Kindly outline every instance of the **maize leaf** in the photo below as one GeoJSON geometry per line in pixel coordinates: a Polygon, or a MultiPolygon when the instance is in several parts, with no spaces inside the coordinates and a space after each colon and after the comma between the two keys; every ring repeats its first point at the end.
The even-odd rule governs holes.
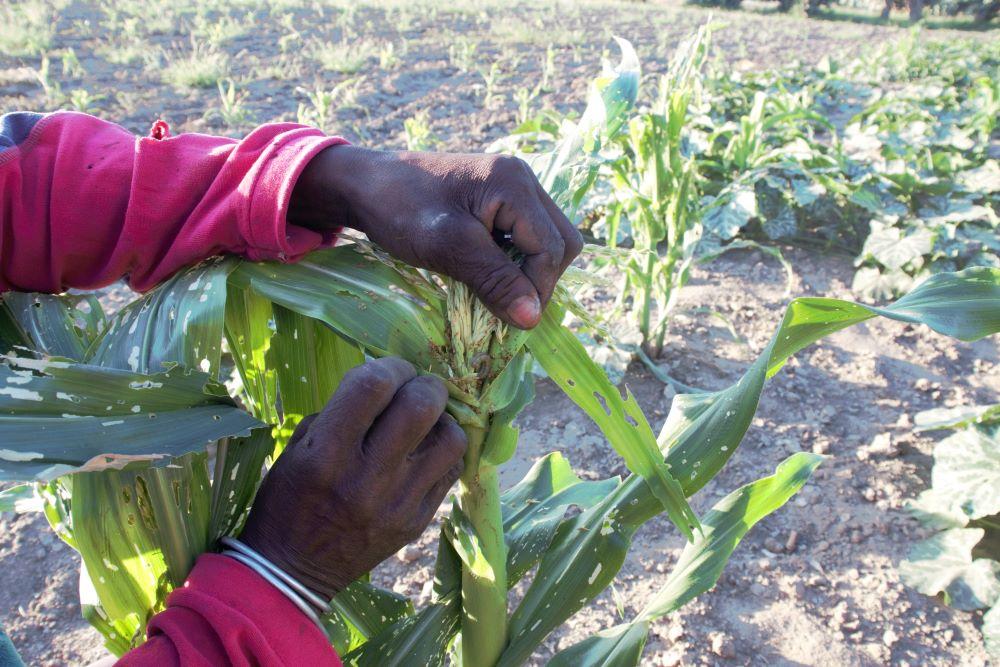
{"type": "Polygon", "coordinates": [[[632,622],[601,632],[557,654],[549,664],[558,667],[581,664],[608,667],[637,665],[647,636],[650,622],[679,608],[695,597],[711,589],[717,581],[727,561],[746,532],[759,521],[785,504],[805,483],[822,460],[820,456],[808,453],[797,453],[780,464],[775,474],[747,485],[728,495],[703,517],[701,534],[686,546],[665,585],[648,603],[632,622]]]}
{"type": "MultiPolygon", "coordinates": [[[[97,298],[93,296],[35,294],[8,292],[0,300],[0,310],[9,309],[10,327],[18,331],[11,339],[21,338],[15,344],[24,346],[44,355],[82,360],[89,346],[103,328],[105,322],[104,313],[97,298]]],[[[11,347],[6,343],[2,352],[9,352],[11,347]]],[[[0,333],[0,342],[7,338],[0,333]]]]}
{"type": "Polygon", "coordinates": [[[248,290],[228,286],[225,308],[224,323],[225,336],[230,348],[235,366],[241,380],[246,403],[251,414],[269,424],[276,424],[279,420],[277,412],[277,379],[275,370],[267,365],[267,355],[273,333],[273,310],[270,302],[248,290]]]}
{"type": "Polygon", "coordinates": [[[0,431],[3,435],[0,451],[0,480],[48,479],[73,471],[120,467],[132,460],[160,460],[204,449],[208,443],[220,438],[248,433],[260,423],[237,407],[221,387],[199,373],[186,374],[177,369],[153,376],[69,362],[7,358],[0,366],[0,431]]]}
{"type": "Polygon", "coordinates": [[[88,362],[99,366],[130,370],[134,372],[153,373],[164,370],[165,364],[174,363],[218,377],[219,373],[225,309],[227,277],[236,265],[236,260],[214,260],[177,274],[159,287],[123,309],[112,318],[110,324],[92,346],[87,355],[88,362]]]}
{"type": "Polygon", "coordinates": [[[426,303],[398,271],[358,252],[352,245],[314,252],[298,264],[243,263],[229,276],[233,285],[250,288],[274,303],[305,316],[324,322],[347,337],[355,340],[375,356],[399,355],[423,370],[444,370],[432,351],[446,344],[444,318],[439,305],[426,303]]]}
{"type": "Polygon", "coordinates": [[[680,485],[670,473],[656,444],[656,439],[644,415],[627,388],[624,399],[596,363],[591,360],[586,350],[573,333],[561,325],[551,310],[547,310],[541,321],[527,341],[528,349],[546,372],[575,403],[583,409],[600,428],[612,446],[623,458],[630,471],[640,475],[663,505],[674,524],[690,539],[698,520],[686,501],[680,485]]]}
{"type": "Polygon", "coordinates": [[[128,637],[134,645],[140,640],[149,618],[163,608],[166,595],[184,581],[197,555],[208,550],[210,511],[209,481],[205,453],[176,457],[171,467],[154,470],[143,466],[74,475],[71,481],[73,534],[91,584],[96,592],[107,621],[127,624],[132,632],[128,637]]]}
{"type": "MultiPolygon", "coordinates": [[[[697,491],[719,471],[739,445],[751,421],[766,379],[778,371],[789,356],[825,335],[877,315],[913,322],[927,314],[928,324],[943,334],[972,339],[1000,331],[1000,270],[977,268],[933,277],[894,304],[879,309],[834,299],[797,299],[792,302],[769,345],[739,381],[725,390],[711,393],[677,395],[658,439],[660,448],[667,453],[666,463],[688,497],[697,491]]],[[[635,528],[662,511],[662,505],[642,478],[633,474],[603,502],[562,523],[523,600],[511,618],[511,641],[499,664],[516,665],[524,661],[545,636],[611,582],[620,567],[635,528]]]]}

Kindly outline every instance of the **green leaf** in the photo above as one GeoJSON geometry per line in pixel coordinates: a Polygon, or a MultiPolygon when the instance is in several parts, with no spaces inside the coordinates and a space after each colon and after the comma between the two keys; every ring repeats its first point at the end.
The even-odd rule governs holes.
{"type": "MultiPolygon", "coordinates": [[[[82,360],[88,348],[105,323],[104,313],[97,298],[93,296],[35,294],[7,292],[0,299],[0,309],[7,308],[18,330],[19,344],[27,346],[43,355],[82,360]]],[[[6,345],[2,352],[9,352],[10,348],[6,345]]]]}
{"type": "Polygon", "coordinates": [[[638,615],[641,620],[650,621],[672,612],[715,585],[726,563],[740,541],[752,526],[782,506],[803,487],[824,458],[815,454],[801,452],[791,456],[781,463],[773,475],[744,486],[719,501],[702,520],[703,531],[694,542],[686,545],[666,584],[638,615]]]}
{"type": "Polygon", "coordinates": [[[109,325],[88,351],[87,362],[95,365],[144,373],[162,372],[169,364],[177,364],[218,377],[223,333],[227,277],[237,260],[213,260],[180,273],[120,311],[112,318],[109,325]]]}
{"type": "Polygon", "coordinates": [[[166,595],[184,581],[197,555],[208,550],[209,511],[208,474],[205,454],[194,454],[175,459],[171,467],[154,469],[135,465],[125,470],[106,470],[94,473],[80,473],[71,478],[73,533],[91,584],[96,592],[108,621],[131,629],[128,639],[137,645],[150,617],[163,608],[166,595]]]}
{"type": "Polygon", "coordinates": [[[283,448],[297,425],[305,416],[319,412],[324,408],[348,370],[364,362],[364,354],[358,346],[346,340],[321,322],[277,305],[273,308],[276,332],[271,342],[270,367],[275,369],[281,398],[282,421],[278,445],[283,448]]]}
{"type": "Polygon", "coordinates": [[[192,451],[203,451],[208,443],[220,438],[245,434],[261,424],[240,409],[225,394],[224,389],[200,373],[183,373],[180,369],[149,375],[68,362],[6,358],[0,370],[0,480],[50,479],[71,471],[117,468],[135,460],[163,460],[192,451]]]}
{"type": "Polygon", "coordinates": [[[871,258],[890,270],[895,270],[910,266],[918,269],[923,263],[923,256],[931,253],[936,235],[928,227],[918,227],[905,233],[902,229],[873,220],[871,224],[871,231],[865,242],[862,252],[862,257],[871,258]]]}
{"type": "MultiPolygon", "coordinates": [[[[1000,289],[1000,274],[969,270],[955,274],[942,274],[929,280],[898,303],[879,309],[834,299],[797,299],[791,303],[771,342],[738,382],[719,392],[677,395],[657,442],[667,454],[666,463],[688,497],[699,489],[721,469],[739,445],[751,422],[766,379],[776,373],[791,355],[826,335],[880,314],[903,321],[926,322],[945,334],[973,337],[988,335],[1000,329],[995,313],[999,302],[994,293],[1000,289]]],[[[512,615],[510,629],[511,641],[499,664],[506,666],[520,665],[547,634],[598,593],[616,576],[636,527],[662,511],[662,505],[641,477],[632,475],[600,503],[561,524],[521,604],[512,615]]]]}
{"type": "Polygon", "coordinates": [[[984,614],[983,619],[982,631],[985,643],[987,653],[994,658],[1000,658],[1000,604],[998,604],[984,614]]]}
{"type": "Polygon", "coordinates": [[[639,664],[648,635],[649,625],[640,621],[619,625],[602,631],[556,654],[549,663],[549,667],[575,667],[583,664],[589,667],[631,667],[639,664]]]}
{"type": "Polygon", "coordinates": [[[42,500],[36,493],[34,484],[20,484],[1,491],[0,492],[0,513],[4,512],[23,513],[29,512],[42,511],[43,507],[42,500]]]}
{"type": "Polygon", "coordinates": [[[212,487],[210,536],[213,542],[225,536],[238,534],[242,528],[262,477],[264,464],[274,447],[273,438],[267,428],[255,429],[247,438],[228,438],[220,440],[217,445],[212,487]]]}
{"type": "Polygon", "coordinates": [[[364,667],[408,667],[412,665],[426,665],[430,667],[439,667],[445,664],[448,646],[459,627],[460,595],[456,590],[444,598],[429,605],[416,614],[399,620],[355,651],[342,656],[345,665],[364,667]]]}
{"type": "Polygon", "coordinates": [[[433,351],[446,345],[444,318],[441,302],[427,302],[431,297],[407,281],[416,278],[414,273],[402,273],[375,257],[361,253],[357,246],[349,245],[312,253],[306,259],[294,264],[260,263],[242,263],[230,276],[231,285],[247,288],[289,310],[326,323],[349,338],[355,339],[375,356],[401,356],[423,370],[444,370],[433,351]]]}
{"type": "Polygon", "coordinates": [[[349,633],[349,640],[336,646],[338,653],[346,653],[361,646],[372,637],[377,635],[399,621],[412,615],[413,607],[409,599],[396,593],[379,588],[363,580],[358,580],[350,584],[330,602],[334,612],[328,617],[335,622],[339,621],[347,626],[349,633]]]}
{"type": "Polygon", "coordinates": [[[741,185],[734,187],[731,191],[720,196],[718,203],[712,202],[703,218],[703,222],[706,232],[717,236],[724,241],[734,238],[747,223],[758,214],[756,194],[752,186],[741,185]]]}
{"type": "Polygon", "coordinates": [[[976,519],[1000,513],[1000,427],[970,427],[957,432],[939,443],[934,450],[934,465],[932,471],[932,487],[939,496],[948,501],[951,506],[961,510],[969,519],[976,519]]]}
{"type": "Polygon", "coordinates": [[[618,486],[619,480],[614,478],[597,481],[580,481],[562,454],[553,452],[538,460],[519,483],[501,495],[505,539],[508,549],[508,580],[511,587],[533,567],[548,549],[553,537],[567,510],[571,505],[586,509],[605,497],[618,486]]]}
{"type": "Polygon", "coordinates": [[[649,424],[628,389],[624,398],[589,357],[579,340],[554,317],[552,309],[548,309],[527,341],[527,346],[536,360],[568,396],[589,415],[602,431],[612,446],[622,457],[630,470],[642,476],[666,510],[671,519],[688,539],[693,538],[692,530],[698,526],[698,520],[686,501],[680,486],[667,469],[649,424]]]}
{"type": "Polygon", "coordinates": [[[230,348],[235,366],[241,380],[245,401],[251,414],[269,424],[276,424],[279,420],[277,413],[277,378],[275,369],[267,366],[267,356],[274,330],[272,304],[267,300],[250,291],[229,285],[225,305],[224,326],[226,338],[230,348]]]}
{"type": "Polygon", "coordinates": [[[946,603],[958,609],[969,610],[993,606],[1000,597],[1000,562],[985,558],[973,559],[972,548],[983,538],[985,531],[980,528],[953,528],[939,533],[916,544],[905,561],[901,562],[899,569],[901,578],[906,584],[927,595],[943,594],[946,603]]]}
{"type": "Polygon", "coordinates": [[[995,405],[969,406],[960,406],[953,408],[936,408],[919,412],[914,417],[915,431],[924,431],[963,428],[977,424],[986,425],[1000,422],[1000,404],[995,405]]]}

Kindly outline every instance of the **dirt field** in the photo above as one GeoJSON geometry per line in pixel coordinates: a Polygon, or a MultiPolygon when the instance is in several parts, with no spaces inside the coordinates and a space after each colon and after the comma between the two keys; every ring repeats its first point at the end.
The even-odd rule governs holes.
{"type": "MultiPolygon", "coordinates": [[[[912,435],[912,414],[925,408],[1000,401],[1000,342],[956,343],[922,328],[876,320],[839,333],[798,355],[768,386],[747,439],[724,472],[694,499],[695,510],[704,510],[725,490],[767,474],[792,451],[809,450],[831,456],[798,498],[754,529],[735,554],[716,589],[654,627],[646,653],[646,664],[983,665],[986,660],[977,628],[981,615],[957,612],[902,586],[895,567],[922,530],[901,508],[927,484],[934,437],[912,435]]],[[[85,89],[98,96],[91,111],[143,134],[161,116],[175,131],[240,133],[256,122],[293,119],[305,95],[296,88],[329,87],[361,76],[325,128],[366,146],[404,148],[403,121],[425,111],[442,150],[477,151],[516,125],[518,88],[533,86],[542,74],[547,45],[553,45],[555,66],[549,89],[535,104],[577,109],[613,33],[636,43],[647,74],[664,70],[672,45],[708,16],[698,9],[649,3],[479,3],[464,1],[433,10],[394,5],[356,8],[348,23],[341,10],[283,3],[286,21],[257,9],[248,30],[225,43],[228,73],[248,94],[246,127],[226,127],[206,110],[220,105],[215,87],[179,92],[160,79],[165,69],[109,62],[109,36],[91,3],[75,2],[59,12],[53,51],[72,47],[84,72],[61,78],[63,90],[85,89]],[[347,24],[351,39],[396,43],[396,64],[381,68],[375,55],[355,74],[322,71],[299,47],[281,53],[279,41],[294,32],[305,46],[320,38],[338,43],[347,24]],[[453,47],[462,40],[475,43],[476,66],[464,72],[453,47]],[[485,78],[475,69],[500,62],[491,105],[484,105],[485,78]]],[[[40,516],[0,516],[0,622],[30,665],[86,664],[105,655],[98,636],[78,617],[76,556],[49,531],[40,516]]],[[[735,253],[698,270],[682,294],[684,305],[710,307],[730,317],[748,344],[737,343],[707,320],[678,318],[670,331],[667,361],[675,378],[713,390],[730,384],[763,348],[783,310],[784,275],[776,264],[755,253],[735,253]]],[[[904,34],[895,28],[738,13],[716,13],[718,63],[734,71],[778,66],[795,59],[846,58],[866,47],[904,34]]],[[[520,450],[504,471],[504,483],[514,483],[541,454],[560,448],[583,477],[626,472],[585,416],[546,381],[538,382],[538,399],[521,416],[520,450]]],[[[629,618],[656,587],[679,553],[682,541],[664,517],[642,528],[616,585],[548,640],[533,662],[617,621],[620,607],[629,618]]],[[[796,271],[794,294],[851,297],[852,258],[786,249],[796,271]]],[[[427,600],[438,531],[432,526],[417,545],[407,548],[376,571],[376,583],[427,600]]],[[[45,109],[46,94],[33,74],[41,59],[0,56],[1,109],[45,109]]],[[[657,430],[670,405],[662,385],[636,365],[625,378],[657,430]]],[[[184,14],[149,36],[147,45],[173,53],[189,47],[184,14]]],[[[109,296],[108,306],[120,305],[120,291],[109,296]]],[[[246,5],[231,15],[245,17],[246,5]]]]}

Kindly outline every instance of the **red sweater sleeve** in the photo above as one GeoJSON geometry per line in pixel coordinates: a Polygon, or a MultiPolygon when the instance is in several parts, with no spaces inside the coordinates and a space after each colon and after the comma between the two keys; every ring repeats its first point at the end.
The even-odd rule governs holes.
{"type": "Polygon", "coordinates": [[[340,667],[342,663],[321,631],[281,593],[253,571],[231,558],[214,554],[200,556],[184,586],[170,593],[165,610],[153,617],[147,628],[148,642],[126,654],[116,665],[128,667],[216,667],[224,665],[245,666],[279,666],[340,667]]]}
{"type": "Polygon", "coordinates": [[[334,240],[335,233],[324,235],[285,222],[294,183],[308,161],[325,147],[346,142],[304,126],[288,123],[264,124],[241,141],[197,134],[137,138],[118,126],[75,111],[49,114],[14,113],[0,117],[0,290],[58,292],[70,287],[88,289],[103,286],[127,274],[132,288],[146,291],[179,269],[218,253],[235,253],[251,259],[293,261],[308,251],[334,240]]]}

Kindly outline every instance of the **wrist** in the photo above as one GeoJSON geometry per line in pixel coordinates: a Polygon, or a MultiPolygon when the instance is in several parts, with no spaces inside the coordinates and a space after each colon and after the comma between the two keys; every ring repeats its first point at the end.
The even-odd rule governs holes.
{"type": "Polygon", "coordinates": [[[371,166],[380,152],[344,144],[325,148],[314,156],[303,170],[295,184],[291,197],[288,216],[289,223],[319,231],[327,231],[346,227],[365,232],[357,215],[364,185],[371,182],[371,166]]]}

